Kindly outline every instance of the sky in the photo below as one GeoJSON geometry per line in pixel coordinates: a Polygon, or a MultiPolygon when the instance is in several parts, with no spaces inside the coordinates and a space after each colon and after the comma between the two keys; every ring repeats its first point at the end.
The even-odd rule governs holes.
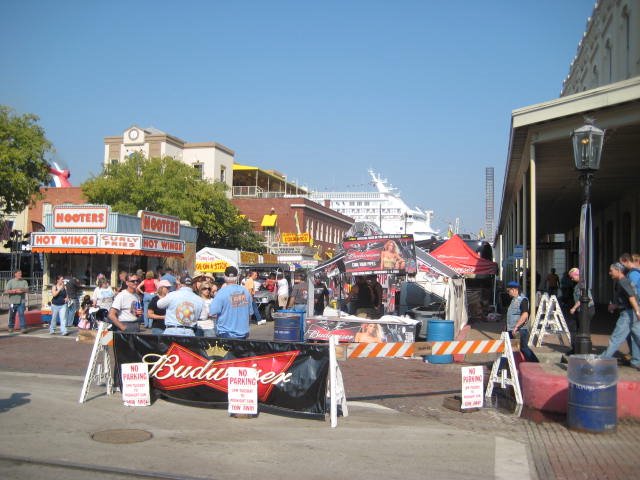
{"type": "Polygon", "coordinates": [[[0,3],[0,102],[20,113],[35,113],[55,149],[55,158],[69,167],[73,186],[100,173],[104,152],[104,137],[118,135],[132,125],[157,128],[188,142],[219,142],[235,151],[237,163],[281,171],[288,179],[313,190],[352,191],[370,190],[368,168],[387,178],[409,205],[434,211],[433,226],[443,232],[459,218],[460,232],[476,233],[485,225],[485,168],[495,168],[495,224],[499,219],[512,110],[558,98],[594,4],[594,0],[482,1],[335,0],[313,1],[85,1],[5,0],[0,3]]]}

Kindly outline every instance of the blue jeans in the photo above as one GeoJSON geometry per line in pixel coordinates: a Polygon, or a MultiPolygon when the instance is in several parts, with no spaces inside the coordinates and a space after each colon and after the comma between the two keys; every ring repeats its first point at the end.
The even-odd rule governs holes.
{"type": "Polygon", "coordinates": [[[152,334],[155,335],[160,335],[164,334],[164,329],[158,328],[152,328],[151,331],[152,334]]]}
{"type": "Polygon", "coordinates": [[[15,323],[15,316],[17,312],[20,324],[20,329],[26,329],[25,306],[24,302],[18,304],[11,304],[9,311],[8,328],[13,330],[15,323]]]}
{"type": "Polygon", "coordinates": [[[620,312],[615,328],[610,337],[608,347],[600,356],[600,358],[612,358],[620,345],[624,342],[631,332],[631,339],[632,355],[631,364],[635,367],[640,367],[640,322],[636,317],[634,313],[631,309],[625,309],[620,312]]]}
{"type": "Polygon", "coordinates": [[[65,304],[63,310],[63,317],[66,322],[66,327],[70,327],[73,326],[74,322],[75,315],[78,310],[79,306],[79,299],[73,300],[71,305],[65,304]]]}
{"type": "Polygon", "coordinates": [[[152,319],[149,319],[148,314],[148,310],[149,304],[151,300],[155,295],[154,293],[144,293],[143,298],[143,310],[144,326],[151,329],[152,319]]]}
{"type": "Polygon", "coordinates": [[[49,330],[51,334],[55,333],[56,322],[60,322],[60,333],[64,335],[67,333],[66,320],[64,313],[64,309],[65,305],[56,305],[52,304],[51,307],[52,312],[51,317],[50,323],[49,330]]]}
{"type": "Polygon", "coordinates": [[[255,300],[252,300],[252,312],[255,317],[256,322],[258,322],[262,320],[261,314],[260,314],[258,306],[255,300]]]}
{"type": "MultiPolygon", "coordinates": [[[[533,351],[529,348],[528,344],[529,336],[529,331],[527,327],[522,327],[517,330],[520,336],[520,351],[528,362],[539,362],[539,360],[533,351]]],[[[514,338],[511,328],[508,332],[510,338],[514,338]]]]}
{"type": "Polygon", "coordinates": [[[227,332],[220,332],[215,335],[219,338],[238,339],[247,339],[249,335],[248,333],[244,336],[239,337],[237,336],[233,336],[227,332]]]}

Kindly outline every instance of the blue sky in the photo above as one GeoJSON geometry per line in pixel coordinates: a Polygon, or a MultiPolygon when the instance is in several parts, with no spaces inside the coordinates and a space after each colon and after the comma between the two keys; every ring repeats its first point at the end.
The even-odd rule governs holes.
{"type": "Polygon", "coordinates": [[[499,213],[512,110],[558,97],[594,5],[594,0],[484,1],[212,1],[112,1],[108,2],[5,0],[0,5],[0,104],[38,115],[60,158],[72,171],[71,181],[75,186],[101,170],[104,136],[118,135],[131,125],[153,126],[190,142],[217,141],[236,151],[236,162],[279,171],[315,190],[358,190],[367,186],[369,167],[387,177],[411,206],[434,210],[434,226],[444,231],[459,216],[462,231],[475,233],[485,225],[485,167],[495,167],[496,222],[499,213]]]}

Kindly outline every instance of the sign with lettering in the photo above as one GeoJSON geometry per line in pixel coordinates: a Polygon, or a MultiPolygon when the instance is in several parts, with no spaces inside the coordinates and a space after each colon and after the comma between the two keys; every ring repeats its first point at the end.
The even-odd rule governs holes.
{"type": "Polygon", "coordinates": [[[59,233],[31,233],[31,246],[36,248],[39,247],[64,248],[96,248],[98,240],[96,234],[85,234],[73,233],[69,234],[59,233]]]}
{"type": "Polygon", "coordinates": [[[107,223],[109,210],[109,206],[72,206],[61,205],[53,207],[53,224],[54,228],[59,229],[71,228],[76,229],[103,229],[107,227],[107,223]]]}
{"type": "Polygon", "coordinates": [[[483,368],[482,366],[471,366],[469,367],[461,367],[462,385],[462,400],[461,407],[462,409],[473,408],[482,408],[484,399],[483,368]]]}
{"type": "Polygon", "coordinates": [[[163,239],[152,238],[144,236],[142,238],[142,250],[151,251],[156,251],[174,253],[184,253],[185,249],[185,243],[183,240],[163,239]]]}
{"type": "Polygon", "coordinates": [[[122,389],[122,398],[125,406],[149,406],[151,402],[150,395],[148,367],[145,363],[127,363],[121,365],[122,389]]]}
{"type": "Polygon", "coordinates": [[[413,235],[376,235],[378,236],[354,237],[346,238],[343,242],[343,247],[346,253],[343,260],[346,272],[358,275],[368,274],[395,273],[417,273],[417,267],[413,235]]]}
{"type": "Polygon", "coordinates": [[[160,396],[184,404],[227,408],[229,389],[234,386],[229,382],[231,368],[256,369],[257,398],[262,411],[271,406],[274,412],[290,412],[314,418],[323,418],[327,411],[326,393],[329,368],[329,346],[325,344],[298,343],[166,335],[151,335],[114,332],[114,351],[117,364],[144,362],[148,368],[151,386],[160,396]]]}
{"type": "Polygon", "coordinates": [[[259,254],[257,253],[244,251],[240,251],[240,263],[243,264],[255,264],[259,263],[259,254]]]}
{"type": "Polygon", "coordinates": [[[258,414],[257,384],[257,370],[254,368],[240,367],[228,367],[228,412],[231,414],[258,414]]]}
{"type": "Polygon", "coordinates": [[[202,272],[210,272],[208,273],[223,272],[230,265],[228,262],[221,260],[217,260],[213,261],[196,261],[195,270],[202,272]]]}
{"type": "Polygon", "coordinates": [[[281,233],[281,241],[284,243],[310,243],[310,236],[309,232],[304,232],[302,233],[281,233]]]}
{"type": "Polygon", "coordinates": [[[131,235],[121,234],[105,233],[98,235],[98,246],[101,248],[110,249],[141,250],[142,235],[131,235]]]}
{"type": "Polygon", "coordinates": [[[146,211],[141,211],[141,229],[142,233],[148,233],[154,235],[177,237],[180,237],[180,222],[179,218],[146,211]]]}

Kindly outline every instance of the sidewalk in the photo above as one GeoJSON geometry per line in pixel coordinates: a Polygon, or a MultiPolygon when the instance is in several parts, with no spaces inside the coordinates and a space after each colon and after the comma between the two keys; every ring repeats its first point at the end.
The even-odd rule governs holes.
{"type": "MultiPolygon", "coordinates": [[[[634,479],[640,466],[640,459],[632,448],[640,442],[640,422],[621,419],[615,434],[599,435],[568,431],[561,416],[550,421],[533,411],[524,418],[517,417],[504,410],[492,408],[463,413],[444,408],[443,399],[460,393],[460,365],[490,365],[496,355],[468,356],[465,364],[428,364],[418,359],[384,358],[350,360],[340,363],[351,416],[339,419],[337,430],[330,429],[327,423],[262,414],[255,420],[228,419],[225,411],[189,408],[158,400],[151,408],[123,408],[118,395],[108,398],[100,395],[99,387],[92,388],[89,403],[79,406],[77,400],[91,347],[74,341],[73,337],[49,336],[46,329],[34,330],[27,335],[8,335],[0,328],[0,407],[10,406],[13,393],[29,393],[33,412],[20,405],[0,415],[0,465],[3,457],[32,456],[52,462],[59,459],[68,462],[83,461],[75,449],[86,450],[100,468],[110,465],[126,451],[121,467],[151,471],[174,472],[198,478],[242,478],[249,475],[284,478],[371,478],[371,471],[388,478],[467,478],[473,472],[477,478],[602,479],[634,479]],[[155,441],[116,447],[105,446],[89,439],[90,433],[114,428],[151,431],[155,441]],[[513,458],[529,458],[529,463],[515,465],[521,469],[508,475],[501,468],[513,467],[513,458]],[[164,456],[156,461],[155,451],[165,451],[164,456]],[[393,410],[373,409],[376,404],[393,410]],[[46,440],[62,448],[47,446],[46,440]],[[45,373],[63,374],[51,377],[45,373]]],[[[499,338],[500,327],[497,323],[475,323],[468,328],[467,339],[499,338]]],[[[273,323],[252,327],[252,339],[273,340],[273,323]]],[[[564,347],[552,343],[541,348],[557,357],[564,347]]],[[[608,337],[596,333],[593,344],[601,348],[608,337]]],[[[620,367],[623,374],[637,375],[626,367],[620,367]]]]}

